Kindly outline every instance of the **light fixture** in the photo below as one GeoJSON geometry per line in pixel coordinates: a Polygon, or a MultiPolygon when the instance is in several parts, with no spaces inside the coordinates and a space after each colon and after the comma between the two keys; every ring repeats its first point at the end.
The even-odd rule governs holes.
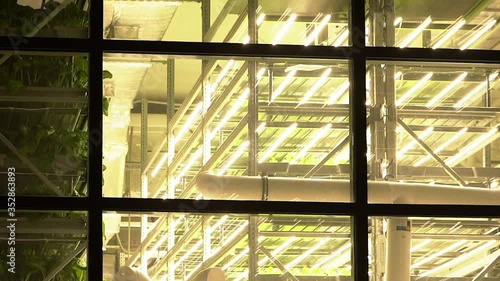
{"type": "Polygon", "coordinates": [[[249,145],[249,141],[244,141],[238,148],[231,156],[231,157],[223,167],[219,170],[217,174],[219,175],[223,175],[242,155],[245,152],[249,145]]]}
{"type": "Polygon", "coordinates": [[[286,22],[282,27],[272,42],[272,45],[276,45],[280,42],[283,37],[295,20],[296,20],[297,16],[294,12],[293,14],[290,15],[288,20],[286,22]]]}
{"type": "MultiPolygon", "coordinates": [[[[455,134],[445,142],[437,148],[434,152],[436,154],[440,152],[456,141],[469,130],[468,129],[467,127],[462,129],[457,133],[455,134]]],[[[414,167],[420,166],[432,158],[432,156],[431,155],[427,155],[427,156],[423,158],[416,163],[415,162],[414,167]]]]}
{"type": "Polygon", "coordinates": [[[310,149],[315,146],[317,142],[321,140],[328,132],[332,125],[328,124],[324,126],[318,131],[316,133],[311,140],[308,141],[306,146],[297,154],[295,158],[295,162],[299,162],[301,158],[305,156],[309,150],[310,149]]]}
{"type": "Polygon", "coordinates": [[[467,253],[455,258],[448,262],[440,265],[424,272],[419,274],[421,277],[425,277],[440,271],[451,267],[459,263],[469,259],[471,257],[487,249],[495,244],[497,242],[494,240],[492,240],[481,246],[467,253]]]}
{"type": "Polygon", "coordinates": [[[302,99],[299,103],[299,105],[301,105],[307,102],[317,91],[320,87],[324,85],[326,81],[332,70],[333,69],[330,68],[326,69],[317,81],[313,85],[304,95],[302,99]]]}
{"type": "Polygon", "coordinates": [[[228,215],[224,215],[219,221],[208,229],[208,233],[211,233],[221,226],[229,217],[228,215]]]}
{"type": "Polygon", "coordinates": [[[396,72],[394,76],[394,80],[398,80],[402,77],[403,73],[401,71],[397,71],[399,72],[396,72]]]}
{"type": "Polygon", "coordinates": [[[414,252],[429,244],[432,240],[428,239],[426,240],[425,240],[417,245],[411,248],[411,252],[414,252]]]}
{"type": "Polygon", "coordinates": [[[262,68],[258,71],[257,75],[256,84],[258,84],[260,82],[264,75],[267,69],[266,68],[262,68]]]}
{"type": "MultiPolygon", "coordinates": [[[[181,180],[189,170],[201,156],[203,151],[203,146],[202,146],[195,152],[184,166],[182,170],[177,175],[170,184],[172,189],[179,184],[181,180]]],[[[162,198],[162,199],[166,199],[168,196],[168,194],[165,194],[162,198]]]]}
{"type": "Polygon", "coordinates": [[[199,102],[188,119],[177,134],[174,135],[174,144],[176,144],[184,135],[187,131],[191,129],[196,119],[200,117],[200,115],[199,115],[203,108],[203,102],[199,102]]]}
{"type": "Polygon", "coordinates": [[[411,34],[404,39],[400,45],[400,48],[405,48],[415,40],[420,33],[432,23],[432,20],[430,16],[424,20],[421,25],[416,28],[411,34]]]}
{"type": "Polygon", "coordinates": [[[349,85],[350,85],[349,81],[345,81],[335,92],[331,94],[329,99],[327,103],[329,105],[333,104],[338,101],[339,98],[349,89],[349,85]]]}
{"type": "Polygon", "coordinates": [[[445,160],[445,163],[450,166],[457,164],[461,159],[472,151],[476,151],[478,147],[483,147],[489,138],[493,136],[498,133],[498,128],[495,128],[484,134],[467,145],[460,150],[460,152],[453,156],[445,160]]]}
{"type": "Polygon", "coordinates": [[[312,266],[311,268],[319,268],[323,265],[329,261],[334,258],[336,258],[351,247],[351,243],[349,242],[346,243],[338,249],[312,266]]]}
{"type": "Polygon", "coordinates": [[[332,45],[332,46],[337,47],[341,45],[347,40],[349,33],[349,31],[347,27],[346,27],[344,31],[336,38],[332,45]]]}
{"type": "Polygon", "coordinates": [[[462,27],[465,25],[466,21],[465,19],[461,19],[453,25],[451,27],[440,39],[432,46],[432,49],[436,49],[440,47],[443,44],[462,27]]]}
{"type": "Polygon", "coordinates": [[[411,269],[417,268],[418,267],[430,261],[443,255],[444,254],[449,252],[463,245],[467,242],[466,240],[462,240],[460,241],[455,243],[425,258],[424,258],[412,265],[411,264],[411,269]]]}
{"type": "Polygon", "coordinates": [[[151,174],[151,175],[154,179],[158,173],[163,165],[165,165],[165,161],[166,163],[168,158],[168,153],[163,154],[163,155],[158,163],[151,174]]]}
{"type": "MultiPolygon", "coordinates": [[[[477,98],[476,95],[477,94],[484,88],[488,86],[488,82],[484,81],[458,102],[454,105],[455,108],[459,108],[464,106],[468,104],[477,98]]],[[[488,77],[489,82],[492,84],[498,75],[498,72],[495,72],[488,77]]]]}
{"type": "Polygon", "coordinates": [[[284,80],[273,93],[271,97],[271,102],[275,100],[285,89],[292,81],[297,71],[296,69],[292,69],[289,73],[284,80]]]}
{"type": "Polygon", "coordinates": [[[326,15],[317,27],[316,25],[316,27],[311,35],[307,38],[305,44],[304,42],[304,46],[307,46],[312,43],[314,39],[318,36],[321,31],[328,23],[331,17],[331,15],[327,15],[327,17],[326,15]]]}
{"type": "Polygon", "coordinates": [[[256,133],[259,134],[264,130],[267,124],[266,122],[261,122],[263,123],[260,123],[258,127],[256,129],[256,133]]]}
{"type": "Polygon", "coordinates": [[[460,75],[456,78],[456,79],[440,92],[431,99],[426,105],[427,108],[435,107],[435,105],[440,99],[444,97],[458,85],[463,81],[468,74],[467,72],[464,72],[460,75]]]}
{"type": "Polygon", "coordinates": [[[242,95],[238,98],[234,104],[224,116],[217,124],[217,125],[213,131],[211,132],[210,139],[212,139],[219,131],[229,120],[229,119],[235,115],[238,110],[247,100],[250,90],[249,88],[246,88],[242,95]]]}
{"type": "MultiPolygon", "coordinates": [[[[260,27],[260,26],[263,22],[265,18],[265,14],[261,13],[263,14],[260,14],[256,21],[256,24],[257,28],[260,27]]],[[[250,41],[250,36],[248,35],[247,34],[243,41],[243,44],[248,44],[250,41]]]]}
{"type": "MultiPolygon", "coordinates": [[[[296,238],[297,237],[293,236],[291,237],[281,245],[271,252],[271,256],[274,257],[278,256],[278,255],[296,240],[296,238]]],[[[263,266],[269,259],[270,258],[266,256],[258,262],[258,264],[259,266],[263,266]]]]}
{"type": "Polygon", "coordinates": [[[215,81],[212,85],[208,86],[208,92],[211,93],[215,92],[215,91],[219,84],[225,77],[226,75],[229,71],[235,64],[235,62],[234,60],[230,60],[217,77],[215,81]]]}
{"type": "Polygon", "coordinates": [[[415,85],[411,88],[402,96],[396,101],[396,106],[400,106],[407,100],[415,93],[419,91],[431,78],[433,76],[433,72],[429,72],[415,85]]]}
{"type": "MultiPolygon", "coordinates": [[[[146,253],[146,256],[150,257],[152,254],[152,253],[156,252],[161,245],[167,240],[168,236],[167,232],[166,234],[165,234],[161,237],[153,247],[153,248],[146,253]]],[[[167,227],[175,229],[185,217],[185,216],[183,213],[181,216],[170,225],[167,227]]]]}
{"type": "Polygon", "coordinates": [[[191,248],[182,256],[181,257],[178,261],[173,264],[173,270],[175,270],[182,262],[196,251],[202,246],[203,240],[200,239],[195,245],[191,248]]]}
{"type": "MultiPolygon", "coordinates": [[[[413,140],[397,152],[397,158],[404,156],[404,154],[414,147],[418,142],[417,140],[413,139],[413,140]]],[[[434,128],[435,127],[429,127],[421,133],[418,137],[420,140],[424,140],[426,138],[433,132],[434,128]]]]}
{"type": "Polygon", "coordinates": [[[228,269],[238,261],[243,258],[243,257],[249,253],[249,248],[246,248],[231,260],[225,264],[222,268],[222,270],[227,271],[227,269],[228,269]]]}
{"type": "Polygon", "coordinates": [[[312,254],[313,252],[317,250],[330,240],[330,238],[325,238],[321,240],[317,243],[317,244],[310,248],[306,251],[290,262],[284,266],[287,270],[289,270],[300,262],[305,258],[312,254]]]}
{"type": "Polygon", "coordinates": [[[468,39],[460,48],[460,50],[464,50],[468,48],[477,41],[490,29],[495,25],[497,21],[493,19],[493,20],[490,21],[485,25],[477,31],[474,33],[475,34],[468,39]]]}
{"type": "Polygon", "coordinates": [[[277,147],[281,145],[290,134],[294,131],[298,124],[294,123],[286,129],[264,153],[259,159],[258,163],[262,163],[268,159],[271,154],[275,151],[277,147]]]}
{"type": "Polygon", "coordinates": [[[401,17],[397,17],[394,22],[394,26],[400,25],[403,21],[403,18],[401,17]]]}

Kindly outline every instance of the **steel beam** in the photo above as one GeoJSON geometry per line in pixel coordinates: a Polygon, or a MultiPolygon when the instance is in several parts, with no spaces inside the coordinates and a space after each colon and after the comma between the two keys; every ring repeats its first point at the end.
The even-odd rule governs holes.
{"type": "Polygon", "coordinates": [[[434,152],[427,144],[421,140],[415,132],[408,127],[408,125],[398,118],[397,120],[398,124],[402,126],[413,139],[418,142],[419,145],[430,155],[431,155],[434,160],[438,162],[451,177],[461,186],[465,186],[467,185],[463,179],[451,168],[436,154],[434,152]]]}
{"type": "Polygon", "coordinates": [[[87,243],[86,241],[81,243],[80,244],[75,250],[68,254],[68,256],[56,267],[42,280],[44,281],[48,281],[53,280],[54,277],[65,267],[79,254],[86,248],[87,248],[87,243]]]}
{"type": "Polygon", "coordinates": [[[283,272],[283,275],[279,277],[281,278],[279,279],[286,280],[290,280],[299,281],[299,279],[292,274],[283,264],[266,249],[261,245],[259,248],[259,250],[265,254],[269,259],[272,262],[283,272]]]}
{"type": "Polygon", "coordinates": [[[326,155],[326,156],[308,172],[307,173],[304,177],[307,178],[314,176],[326,163],[329,159],[346,147],[349,143],[350,139],[348,134],[326,155]]]}
{"type": "Polygon", "coordinates": [[[490,272],[492,268],[496,266],[496,264],[500,262],[500,254],[498,254],[496,258],[493,260],[480,271],[477,276],[476,276],[471,280],[474,281],[481,281],[485,279],[486,274],[490,272]]]}

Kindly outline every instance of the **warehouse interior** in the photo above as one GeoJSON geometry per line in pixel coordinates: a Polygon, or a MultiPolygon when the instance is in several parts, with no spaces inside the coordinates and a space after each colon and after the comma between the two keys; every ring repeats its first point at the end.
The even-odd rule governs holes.
{"type": "MultiPolygon", "coordinates": [[[[307,60],[293,59],[188,57],[107,53],[104,59],[104,67],[113,73],[110,115],[105,127],[105,142],[118,168],[105,171],[104,196],[120,197],[277,200],[313,200],[349,202],[350,198],[328,197],[315,188],[314,180],[322,180],[333,189],[349,178],[349,68],[346,60],[307,60]],[[235,186],[241,193],[231,189],[216,196],[212,189],[231,184],[226,175],[260,181],[261,176],[269,177],[269,193],[265,196],[259,183],[253,196],[243,190],[252,187],[239,182],[235,186]],[[312,179],[296,189],[283,187],[286,197],[272,196],[272,178],[312,179]],[[207,171],[213,174],[212,183],[200,187],[200,175],[207,171]],[[301,197],[290,189],[315,195],[301,197]],[[256,103],[250,102],[253,95],[257,97],[256,103]]],[[[422,202],[410,196],[395,198],[400,203],[493,204],[500,202],[499,87],[497,81],[499,64],[475,64],[367,61],[367,90],[368,150],[369,180],[395,183],[401,189],[413,184],[423,184],[431,201],[422,202]],[[471,189],[471,196],[463,195],[459,201],[447,200],[449,186],[456,190],[471,189]]],[[[123,265],[140,268],[155,280],[197,280],[204,269],[222,268],[228,280],[350,280],[350,221],[348,217],[201,215],[192,210],[185,214],[128,214],[106,213],[103,219],[116,222],[115,235],[106,241],[105,272],[109,278],[123,265]],[[258,268],[258,276],[248,277],[250,267],[258,268]]],[[[249,11],[247,1],[213,1],[208,4],[194,1],[160,2],[132,1],[105,1],[105,25],[108,38],[158,40],[338,46],[348,46],[348,1],[259,1],[255,14],[249,11]],[[254,38],[249,35],[247,18],[252,18],[258,35],[254,38]],[[139,8],[145,11],[147,18],[140,18],[132,12],[139,8]],[[117,30],[126,37],[117,37],[117,30]]],[[[370,225],[370,275],[372,280],[497,280],[500,276],[500,220],[490,218],[394,218],[371,217],[370,225]],[[390,230],[401,225],[406,227],[407,236],[390,230]]],[[[500,12],[500,1],[374,1],[367,1],[367,45],[384,46],[499,50],[499,26],[496,21],[500,12]]]]}
{"type": "MultiPolygon", "coordinates": [[[[210,57],[127,53],[124,45],[124,53],[104,53],[103,66],[113,77],[104,81],[103,95],[109,99],[109,108],[104,120],[103,193],[106,197],[350,202],[349,111],[349,65],[347,60],[329,59],[210,57]]],[[[367,61],[366,89],[369,195],[369,203],[497,205],[500,201],[500,62],[491,64],[412,61],[367,61]]],[[[155,281],[208,281],[207,270],[222,270],[227,281],[322,280],[351,280],[351,218],[346,216],[202,214],[205,202],[196,209],[186,208],[185,213],[140,213],[104,212],[104,278],[112,281],[121,266],[130,266],[148,274],[155,281]]],[[[349,1],[253,0],[157,0],[104,0],[104,38],[112,40],[215,42],[338,47],[349,46],[349,1]]],[[[468,218],[465,209],[461,218],[427,217],[369,217],[370,277],[372,281],[448,280],[457,281],[500,280],[500,218],[468,218]]],[[[369,46],[500,50],[500,0],[468,0],[456,1],[366,0],[366,39],[369,46]]],[[[83,219],[71,217],[71,221],[50,219],[50,227],[28,226],[41,236],[76,235],[73,240],[84,241],[87,226],[83,219]]],[[[62,126],[86,128],[85,93],[75,91],[59,110],[68,116],[56,121],[62,126]]],[[[87,190],[80,174],[70,181],[83,193],[87,190]]],[[[79,242],[75,255],[83,254],[86,244],[79,242]]],[[[30,116],[30,123],[45,115],[45,111],[30,116]]],[[[50,102],[39,93],[39,103],[50,102]]],[[[6,119],[12,113],[3,109],[6,119]]]]}

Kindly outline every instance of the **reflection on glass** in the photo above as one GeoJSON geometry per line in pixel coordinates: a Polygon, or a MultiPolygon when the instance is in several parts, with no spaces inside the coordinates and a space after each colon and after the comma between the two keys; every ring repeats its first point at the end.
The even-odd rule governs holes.
{"type": "MultiPolygon", "coordinates": [[[[0,68],[0,117],[2,121],[0,125],[0,167],[5,171],[9,168],[14,169],[16,174],[16,195],[47,195],[70,196],[85,196],[87,192],[86,173],[88,150],[87,116],[88,102],[88,58],[81,56],[36,56],[19,54],[10,56],[4,54],[0,68]]],[[[7,174],[1,173],[0,178],[7,183],[7,174]]],[[[6,189],[2,189],[1,193],[6,195],[6,189]]]]}
{"type": "Polygon", "coordinates": [[[5,0],[0,8],[0,36],[4,36],[17,37],[12,40],[13,44],[25,44],[29,37],[47,37],[70,38],[88,38],[89,18],[88,9],[90,4],[90,0],[43,1],[17,0],[5,0]]]}
{"type": "Polygon", "coordinates": [[[497,1],[462,1],[458,3],[451,0],[440,1],[439,3],[429,0],[414,2],[392,2],[393,7],[389,5],[367,0],[369,10],[367,24],[368,44],[376,46],[393,46],[402,48],[413,47],[438,49],[439,48],[451,48],[463,50],[470,49],[488,49],[499,50],[494,35],[498,33],[498,20],[499,13],[496,8],[497,1]]]}
{"type": "Polygon", "coordinates": [[[472,279],[477,278],[494,279],[500,275],[500,271],[496,265],[500,251],[499,227],[500,223],[499,219],[473,218],[451,218],[413,217],[409,218],[397,217],[384,218],[380,217],[371,217],[370,234],[369,240],[370,248],[370,280],[430,280],[448,278],[472,279]]]}
{"type": "Polygon", "coordinates": [[[0,230],[1,236],[0,241],[0,261],[2,265],[0,273],[1,279],[7,281],[32,280],[67,280],[83,281],[87,280],[87,215],[83,212],[50,212],[24,211],[16,210],[13,217],[11,212],[0,212],[0,230]]]}
{"type": "Polygon", "coordinates": [[[372,102],[368,107],[368,155],[372,185],[380,187],[370,195],[370,202],[391,203],[381,197],[383,186],[398,193],[399,203],[417,203],[498,205],[500,197],[498,169],[499,125],[497,118],[498,112],[498,65],[485,65],[438,63],[415,63],[402,62],[391,64],[382,64],[372,63],[368,65],[370,81],[368,92],[372,102]]]}
{"type": "MultiPolygon", "coordinates": [[[[268,175],[282,178],[310,177],[342,179],[341,188],[346,192],[340,197],[320,196],[321,192],[312,192],[305,197],[299,193],[289,193],[291,200],[323,201],[336,200],[351,202],[348,182],[349,174],[348,65],[343,61],[262,59],[251,61],[241,59],[219,60],[206,57],[204,72],[202,60],[187,58],[172,59],[166,56],[105,54],[104,66],[114,77],[105,80],[105,94],[109,99],[109,113],[104,119],[104,163],[107,168],[104,172],[104,195],[114,197],[197,198],[262,200],[262,190],[254,185],[251,193],[244,194],[234,189],[223,196],[205,185],[222,180],[224,176],[242,177],[268,175]],[[250,96],[255,96],[257,106],[249,105],[250,96]],[[203,172],[210,172],[214,174],[210,179],[203,172]],[[251,121],[248,114],[253,114],[257,120],[251,121]],[[209,182],[195,182],[203,177],[209,182]],[[257,140],[251,138],[255,133],[257,140]]],[[[268,200],[289,200],[281,197],[269,197],[268,200]]],[[[323,187],[327,191],[329,182],[325,181],[323,187]]],[[[219,191],[226,187],[219,184],[219,191]]]]}
{"type": "Polygon", "coordinates": [[[277,280],[283,275],[292,278],[307,279],[329,276],[343,280],[350,278],[351,272],[350,261],[351,257],[350,222],[349,217],[301,216],[273,215],[269,216],[224,215],[168,214],[149,214],[145,224],[137,224],[139,218],[146,214],[104,214],[105,219],[109,215],[116,216],[108,221],[131,218],[132,224],[114,224],[116,233],[111,238],[104,252],[105,268],[104,277],[112,279],[119,270],[125,271],[117,265],[105,262],[116,255],[116,248],[128,251],[132,254],[125,258],[124,266],[144,273],[154,280],[195,280],[208,271],[213,276],[221,276],[222,280],[249,280],[250,260],[254,260],[255,275],[258,280],[277,280]],[[151,227],[151,232],[141,238],[137,227],[151,227]],[[120,245],[132,245],[127,249],[122,249],[120,245]]]}
{"type": "Polygon", "coordinates": [[[210,2],[194,1],[163,1],[159,2],[149,1],[105,1],[104,10],[104,38],[113,39],[167,41],[218,42],[270,44],[274,45],[285,44],[304,45],[341,46],[347,45],[349,1],[317,1],[305,5],[300,1],[258,1],[256,8],[249,8],[247,0],[215,0],[210,2]],[[248,22],[250,17],[255,25],[256,36],[250,36],[248,22]],[[136,13],[137,9],[142,11],[140,16],[136,13]]]}

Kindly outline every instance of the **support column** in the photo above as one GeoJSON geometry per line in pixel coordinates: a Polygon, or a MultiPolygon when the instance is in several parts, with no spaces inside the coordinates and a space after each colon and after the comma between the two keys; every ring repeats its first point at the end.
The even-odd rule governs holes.
{"type": "MultiPolygon", "coordinates": [[[[257,164],[258,142],[256,130],[258,121],[258,103],[256,79],[257,71],[257,63],[254,61],[248,61],[248,81],[250,92],[248,102],[248,137],[249,141],[248,156],[248,175],[253,176],[257,175],[257,164]]],[[[249,231],[248,235],[249,251],[249,262],[248,281],[255,281],[258,274],[258,217],[253,215],[249,216],[249,231]]],[[[251,45],[257,43],[256,11],[258,6],[258,0],[248,0],[248,33],[251,45]]]]}
{"type": "MultiPolygon", "coordinates": [[[[172,181],[172,172],[170,168],[175,151],[175,146],[173,142],[173,129],[170,121],[173,117],[175,113],[175,101],[174,97],[175,93],[175,59],[168,59],[167,64],[167,116],[166,120],[167,132],[167,151],[168,155],[167,162],[167,175],[166,179],[167,187],[167,198],[172,199],[175,197],[175,187],[170,185],[172,181]]],[[[175,245],[175,221],[173,215],[169,214],[167,217],[167,249],[169,253],[175,245]]],[[[167,281],[175,281],[175,269],[173,269],[174,263],[173,259],[169,258],[167,261],[167,281]]]]}
{"type": "MultiPolygon", "coordinates": [[[[141,198],[148,198],[148,177],[147,173],[144,173],[146,164],[148,159],[147,153],[148,145],[147,139],[148,119],[148,103],[147,99],[143,97],[141,101],[141,167],[142,165],[141,174],[141,198]]],[[[141,215],[141,243],[146,239],[148,232],[148,215],[141,215]]],[[[146,247],[141,247],[141,267],[143,271],[147,271],[147,264],[146,247]]]]}
{"type": "MultiPolygon", "coordinates": [[[[204,77],[202,89],[203,108],[202,119],[202,135],[203,143],[202,164],[205,165],[211,157],[211,136],[209,124],[206,125],[205,116],[211,104],[212,94],[215,91],[210,84],[208,77],[208,73],[207,69],[210,61],[206,60],[202,60],[202,77],[204,77]]],[[[206,36],[210,29],[211,23],[211,0],[202,0],[202,37],[205,41],[206,36]]]]}
{"type": "Polygon", "coordinates": [[[387,241],[386,264],[385,277],[385,281],[410,281],[411,251],[411,221],[405,218],[390,217],[392,218],[387,218],[387,227],[386,231],[387,241]]]}

